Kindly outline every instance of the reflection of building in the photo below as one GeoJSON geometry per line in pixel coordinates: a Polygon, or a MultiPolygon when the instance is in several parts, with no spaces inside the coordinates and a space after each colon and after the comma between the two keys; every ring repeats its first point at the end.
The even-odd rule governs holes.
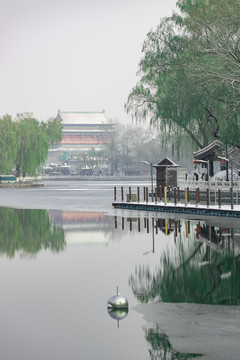
{"type": "Polygon", "coordinates": [[[54,210],[48,210],[49,214],[52,224],[57,225],[62,227],[64,231],[66,243],[70,244],[83,243],[89,244],[96,243],[108,243],[108,235],[113,227],[113,224],[110,217],[101,212],[68,211],[54,210]]]}
{"type": "Polygon", "coordinates": [[[61,120],[63,125],[63,135],[61,143],[57,146],[50,150],[50,152],[57,151],[60,156],[65,152],[72,154],[77,153],[86,152],[93,148],[97,151],[99,150],[108,137],[108,133],[112,130],[112,124],[107,123],[107,119],[104,111],[100,112],[64,112],[59,110],[58,112],[57,119],[61,120]]]}

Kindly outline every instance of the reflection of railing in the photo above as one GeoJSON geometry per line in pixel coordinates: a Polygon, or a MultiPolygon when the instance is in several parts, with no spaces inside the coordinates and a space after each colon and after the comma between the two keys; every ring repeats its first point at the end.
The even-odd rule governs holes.
{"type": "MultiPolygon", "coordinates": [[[[166,236],[173,234],[175,238],[181,234],[187,240],[192,233],[191,238],[201,242],[204,242],[216,250],[219,251],[223,250],[224,248],[230,250],[230,243],[233,244],[234,240],[240,236],[240,225],[237,223],[231,225],[235,227],[229,227],[228,222],[219,221],[218,225],[214,225],[202,221],[183,219],[177,219],[153,217],[125,217],[127,218],[115,216],[114,221],[115,229],[121,229],[122,231],[139,232],[144,232],[148,234],[152,233],[153,237],[153,241],[152,252],[154,252],[154,236],[157,235],[159,236],[163,234],[166,236]]],[[[240,253],[240,247],[235,243],[235,252],[240,253]]]]}
{"type": "MultiPolygon", "coordinates": [[[[123,230],[127,230],[127,229],[131,232],[135,231],[140,232],[145,231],[148,235],[150,232],[157,235],[162,233],[167,236],[174,232],[175,237],[180,233],[181,229],[180,220],[154,218],[154,216],[151,220],[147,217],[142,218],[130,217],[125,218],[123,217],[119,218],[115,215],[115,229],[120,228],[123,230]]],[[[186,237],[189,235],[186,233],[186,237]]],[[[186,228],[189,229],[189,227],[186,228]]],[[[154,244],[153,247],[154,249],[154,244]]]]}
{"type": "Polygon", "coordinates": [[[63,175],[59,174],[54,176],[48,175],[41,175],[37,177],[38,182],[39,181],[48,180],[55,180],[53,179],[69,181],[68,180],[74,181],[75,180],[80,180],[109,181],[145,181],[149,180],[149,176],[144,175],[138,176],[129,175],[131,176],[113,175],[114,176],[103,175],[63,175]]]}

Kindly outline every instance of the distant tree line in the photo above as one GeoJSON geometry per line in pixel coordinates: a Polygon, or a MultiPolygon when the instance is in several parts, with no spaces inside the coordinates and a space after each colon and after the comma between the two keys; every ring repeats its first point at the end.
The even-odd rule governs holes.
{"type": "Polygon", "coordinates": [[[10,115],[5,115],[0,118],[0,173],[5,174],[11,174],[14,168],[18,178],[21,175],[25,176],[26,174],[35,175],[39,168],[44,164],[47,157],[49,146],[60,141],[62,137],[62,123],[54,118],[51,118],[45,122],[40,122],[29,113],[17,114],[15,121],[10,115]]]}
{"type": "Polygon", "coordinates": [[[135,119],[140,120],[144,119],[158,126],[162,132],[177,136],[184,141],[187,134],[195,148],[202,148],[215,139],[219,139],[227,146],[235,146],[240,147],[240,11],[240,0],[179,0],[176,4],[178,9],[172,16],[162,19],[156,30],[148,33],[142,49],[142,58],[139,64],[139,81],[130,93],[126,107],[127,111],[131,113],[135,119]]]}
{"type": "Polygon", "coordinates": [[[129,126],[117,125],[109,135],[103,147],[103,157],[110,166],[112,175],[118,172],[122,172],[130,170],[150,170],[141,162],[144,161],[155,163],[161,160],[161,158],[167,150],[162,148],[160,137],[154,137],[152,131],[146,128],[129,126]]]}
{"type": "Polygon", "coordinates": [[[160,136],[155,137],[152,131],[148,128],[132,126],[126,126],[118,124],[107,135],[101,150],[97,151],[94,147],[87,152],[79,155],[75,161],[78,169],[87,168],[94,170],[104,168],[107,164],[108,170],[108,175],[112,175],[129,171],[135,171],[146,172],[151,169],[141,162],[146,161],[155,164],[161,160],[164,156],[176,157],[171,145],[163,143],[160,136]]]}

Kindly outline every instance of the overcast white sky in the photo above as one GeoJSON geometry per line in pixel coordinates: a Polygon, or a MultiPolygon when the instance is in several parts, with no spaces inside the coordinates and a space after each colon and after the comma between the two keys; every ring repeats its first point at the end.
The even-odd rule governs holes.
{"type": "Polygon", "coordinates": [[[161,18],[171,15],[177,0],[5,0],[0,0],[0,116],[8,113],[14,118],[17,112],[31,112],[41,121],[57,115],[58,108],[64,111],[100,111],[104,109],[107,117],[124,123],[131,122],[131,117],[124,112],[124,105],[130,91],[137,81],[136,73],[141,55],[142,45],[147,33],[151,29],[155,29],[161,18]]]}

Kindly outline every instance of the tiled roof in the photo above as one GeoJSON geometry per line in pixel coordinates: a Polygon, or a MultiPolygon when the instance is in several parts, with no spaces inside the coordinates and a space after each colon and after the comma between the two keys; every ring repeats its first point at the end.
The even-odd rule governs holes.
{"type": "Polygon", "coordinates": [[[201,159],[206,156],[213,153],[219,152],[223,146],[221,142],[217,140],[215,140],[215,141],[208,145],[202,149],[198,150],[199,151],[194,152],[194,158],[197,159],[201,159]]]}
{"type": "Polygon", "coordinates": [[[172,160],[167,157],[163,158],[165,159],[162,159],[159,163],[154,165],[154,167],[179,167],[179,165],[178,165],[172,161],[172,160]]]}
{"type": "Polygon", "coordinates": [[[107,122],[107,119],[104,111],[98,112],[70,112],[60,111],[59,109],[57,117],[58,118],[62,120],[63,124],[103,124],[107,122]]]}

